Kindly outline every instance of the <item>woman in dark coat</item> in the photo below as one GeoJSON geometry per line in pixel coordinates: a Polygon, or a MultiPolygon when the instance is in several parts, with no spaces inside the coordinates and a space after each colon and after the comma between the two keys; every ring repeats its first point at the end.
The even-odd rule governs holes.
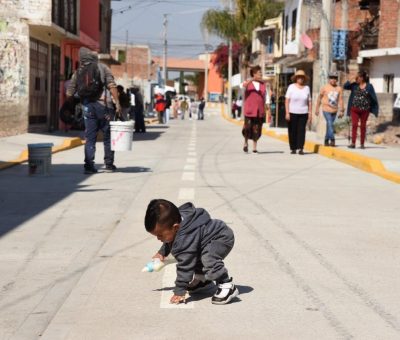
{"type": "Polygon", "coordinates": [[[253,153],[257,153],[257,142],[261,135],[263,123],[265,119],[266,86],[262,79],[262,72],[260,66],[255,66],[251,68],[250,73],[252,79],[245,81],[242,85],[245,90],[244,99],[244,116],[245,118],[242,132],[244,139],[243,151],[247,153],[248,151],[248,141],[249,139],[253,140],[253,153]]]}
{"type": "Polygon", "coordinates": [[[349,98],[347,114],[351,116],[352,128],[352,143],[347,147],[355,149],[356,144],[358,123],[359,119],[361,121],[360,128],[360,148],[364,149],[365,138],[366,134],[366,125],[370,112],[377,116],[378,116],[379,108],[377,97],[373,85],[369,83],[369,77],[365,71],[360,71],[352,82],[348,81],[345,83],[343,89],[352,91],[349,98]]]}

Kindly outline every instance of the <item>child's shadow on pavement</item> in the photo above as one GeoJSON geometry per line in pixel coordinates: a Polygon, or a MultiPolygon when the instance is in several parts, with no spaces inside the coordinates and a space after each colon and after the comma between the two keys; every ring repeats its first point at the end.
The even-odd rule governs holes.
{"type": "MultiPolygon", "coordinates": [[[[185,300],[187,301],[185,302],[200,301],[204,299],[210,298],[214,295],[217,290],[217,286],[215,284],[211,284],[203,288],[201,288],[193,292],[189,293],[189,297],[185,300]]],[[[232,303],[241,301],[240,296],[241,295],[249,293],[253,291],[254,290],[252,287],[248,286],[240,285],[236,285],[236,286],[239,291],[239,296],[230,302],[232,303]]],[[[154,289],[154,291],[171,291],[176,287],[162,287],[164,288],[154,289]]]]}

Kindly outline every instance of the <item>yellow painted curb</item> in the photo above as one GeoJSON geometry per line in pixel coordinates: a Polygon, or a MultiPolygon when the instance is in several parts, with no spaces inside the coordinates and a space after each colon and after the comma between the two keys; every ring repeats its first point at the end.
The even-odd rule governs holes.
{"type": "MultiPolygon", "coordinates": [[[[314,142],[306,141],[305,146],[305,150],[348,164],[354,167],[381,177],[396,183],[400,184],[400,174],[388,171],[379,159],[372,158],[347,151],[336,148],[324,146],[314,142]]],[[[263,134],[278,140],[288,143],[288,136],[279,134],[273,131],[263,128],[262,131],[263,134]]],[[[224,105],[222,105],[221,113],[222,117],[228,121],[237,125],[243,125],[243,122],[232,119],[225,114],[224,105]]]]}
{"type": "MultiPolygon", "coordinates": [[[[52,147],[52,152],[53,154],[59,152],[71,149],[85,144],[85,141],[84,141],[77,137],[73,138],[71,138],[65,139],[61,145],[52,147]]],[[[21,153],[19,157],[13,160],[5,162],[1,164],[0,165],[0,170],[1,170],[20,164],[28,161],[28,150],[26,149],[21,152],[21,153]]]]}

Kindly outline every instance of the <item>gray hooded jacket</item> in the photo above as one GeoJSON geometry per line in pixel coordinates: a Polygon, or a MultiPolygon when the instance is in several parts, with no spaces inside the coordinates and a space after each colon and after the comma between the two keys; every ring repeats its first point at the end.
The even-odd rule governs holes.
{"type": "Polygon", "coordinates": [[[208,212],[201,208],[195,208],[193,204],[188,202],[178,208],[183,219],[181,223],[174,240],[172,243],[164,243],[159,252],[162,256],[167,256],[171,253],[177,260],[177,277],[175,283],[174,295],[183,295],[186,291],[188,285],[192,279],[197,264],[200,260],[203,249],[213,240],[217,239],[229,228],[223,221],[211,218],[208,212]]]}

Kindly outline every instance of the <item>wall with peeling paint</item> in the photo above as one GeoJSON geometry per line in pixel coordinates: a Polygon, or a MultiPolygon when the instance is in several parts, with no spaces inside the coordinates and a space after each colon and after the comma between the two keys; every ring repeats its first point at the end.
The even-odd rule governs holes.
{"type": "Polygon", "coordinates": [[[27,24],[18,20],[13,20],[13,15],[8,15],[7,19],[0,17],[0,136],[6,136],[26,132],[28,127],[29,79],[29,32],[27,24]]]}
{"type": "Polygon", "coordinates": [[[0,23],[0,137],[12,135],[27,132],[28,128],[29,114],[29,39],[30,35],[29,28],[29,24],[38,25],[51,25],[51,0],[1,0],[0,23]]]}

